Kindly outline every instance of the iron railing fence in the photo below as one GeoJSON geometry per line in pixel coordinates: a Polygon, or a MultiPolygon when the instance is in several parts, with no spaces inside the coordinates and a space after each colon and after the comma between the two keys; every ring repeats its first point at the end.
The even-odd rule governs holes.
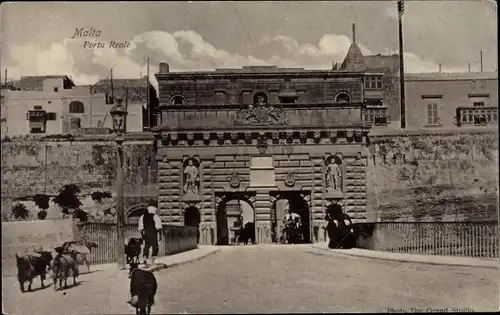
{"type": "Polygon", "coordinates": [[[365,223],[357,224],[359,232],[358,241],[358,246],[369,249],[382,251],[432,255],[441,255],[486,258],[498,258],[498,221],[485,221],[483,222],[391,222],[365,223]]]}

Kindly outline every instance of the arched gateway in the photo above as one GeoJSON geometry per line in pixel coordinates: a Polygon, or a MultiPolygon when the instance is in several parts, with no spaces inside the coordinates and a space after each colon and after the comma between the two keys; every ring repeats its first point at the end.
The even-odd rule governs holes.
{"type": "Polygon", "coordinates": [[[159,126],[156,130],[158,149],[158,206],[161,217],[169,224],[199,225],[201,244],[231,243],[232,236],[227,207],[233,199],[248,203],[253,211],[256,243],[270,243],[276,240],[276,227],[281,217],[279,202],[286,199],[306,224],[307,242],[325,242],[325,207],[333,200],[342,198],[346,211],[355,222],[366,221],[366,166],[368,129],[362,120],[366,103],[363,88],[364,77],[378,75],[355,71],[306,71],[299,69],[289,69],[244,67],[240,70],[219,70],[211,72],[163,72],[155,75],[159,83],[160,99],[159,126]],[[173,96],[183,97],[184,102],[170,102],[173,96]]]}

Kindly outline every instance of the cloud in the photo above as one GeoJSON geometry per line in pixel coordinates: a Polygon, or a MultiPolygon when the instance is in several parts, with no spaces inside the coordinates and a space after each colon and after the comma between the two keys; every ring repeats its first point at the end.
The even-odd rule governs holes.
{"type": "MultiPolygon", "coordinates": [[[[234,68],[249,65],[274,65],[284,67],[294,67],[330,69],[333,61],[342,63],[351,43],[347,36],[340,34],[324,34],[316,44],[302,43],[289,36],[280,35],[273,37],[264,37],[257,45],[263,56],[258,57],[247,54],[229,52],[218,48],[207,42],[197,33],[191,30],[183,30],[172,33],[157,31],[152,31],[141,34],[129,40],[130,46],[124,49],[116,49],[107,47],[91,49],[84,48],[82,39],[67,39],[60,43],[54,43],[45,50],[30,44],[9,46],[9,55],[4,64],[8,68],[9,78],[31,75],[67,74],[71,76],[76,84],[92,84],[101,79],[109,76],[109,70],[113,67],[113,76],[119,78],[138,78],[146,73],[146,58],[151,57],[151,74],[157,71],[159,62],[168,62],[173,71],[212,70],[216,68],[234,68]]],[[[436,72],[438,67],[435,63],[412,53],[405,53],[406,72],[436,72]]],[[[369,48],[358,42],[363,54],[372,54],[369,48]]],[[[151,76],[152,84],[157,84],[155,78],[151,76]]]]}

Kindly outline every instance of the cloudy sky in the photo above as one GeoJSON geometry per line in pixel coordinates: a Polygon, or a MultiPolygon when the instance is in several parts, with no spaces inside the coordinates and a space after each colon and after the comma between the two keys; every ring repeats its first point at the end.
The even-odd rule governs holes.
{"type": "MultiPolygon", "coordinates": [[[[156,72],[160,61],[168,62],[172,71],[191,70],[208,70],[224,67],[240,67],[244,65],[270,65],[326,69],[330,68],[333,61],[342,62],[352,39],[352,23],[356,23],[356,39],[365,54],[392,53],[398,50],[398,32],[396,1],[264,2],[193,2],[149,2],[121,3],[117,2],[67,3],[2,3],[0,15],[1,75],[8,68],[8,77],[15,79],[23,75],[41,75],[66,74],[71,76],[76,84],[91,84],[109,75],[109,69],[113,68],[114,77],[135,78],[146,74],[146,58],[151,57],[151,73],[156,72]],[[100,30],[100,37],[71,39],[77,28],[100,30]],[[109,49],[109,41],[132,43],[128,49],[109,49]],[[105,48],[84,48],[85,40],[105,43],[105,48]]],[[[404,23],[405,65],[407,72],[436,72],[441,64],[443,71],[467,71],[469,61],[473,71],[480,69],[480,50],[483,50],[484,71],[494,71],[497,67],[497,15],[495,2],[488,0],[470,1],[405,1],[404,23]]]]}

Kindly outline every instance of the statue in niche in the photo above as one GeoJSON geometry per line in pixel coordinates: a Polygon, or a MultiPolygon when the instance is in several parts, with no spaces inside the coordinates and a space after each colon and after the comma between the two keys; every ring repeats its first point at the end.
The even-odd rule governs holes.
{"type": "Polygon", "coordinates": [[[333,157],[332,157],[327,167],[326,182],[326,184],[327,188],[331,188],[335,191],[341,191],[342,185],[342,172],[340,168],[340,164],[341,164],[340,158],[339,158],[335,156],[333,157]]]}
{"type": "Polygon", "coordinates": [[[199,183],[200,181],[199,176],[199,172],[198,168],[194,165],[193,159],[192,158],[188,160],[188,164],[184,169],[184,191],[186,194],[191,193],[197,195],[198,195],[199,189],[199,183]]]}

